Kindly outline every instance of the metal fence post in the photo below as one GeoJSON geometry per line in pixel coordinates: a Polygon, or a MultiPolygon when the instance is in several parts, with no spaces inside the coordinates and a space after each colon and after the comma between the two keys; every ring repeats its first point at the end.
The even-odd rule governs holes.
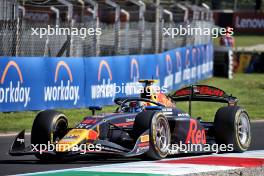
{"type": "MultiPolygon", "coordinates": [[[[93,6],[93,9],[88,8],[87,10],[91,13],[93,14],[93,28],[97,28],[101,27],[99,25],[98,8],[98,3],[92,0],[86,0],[84,1],[93,6]]],[[[96,35],[95,34],[93,38],[94,46],[95,46],[94,49],[93,53],[95,56],[99,56],[100,54],[100,36],[96,35]]]]}
{"type": "MultiPolygon", "coordinates": [[[[44,52],[44,56],[51,56],[50,49],[50,44],[49,35],[47,35],[45,46],[44,52]]],[[[59,9],[54,7],[55,6],[51,6],[50,9],[52,11],[56,14],[56,19],[55,26],[59,26],[60,14],[60,13],[59,9]]]]}
{"type": "MultiPolygon", "coordinates": [[[[166,9],[163,9],[163,13],[167,14],[168,16],[169,14],[169,28],[172,28],[173,18],[173,13],[170,11],[166,9]]],[[[170,37],[169,36],[170,40],[169,45],[169,49],[172,49],[173,41],[172,43],[172,38],[170,37]]],[[[166,42],[167,41],[163,42],[166,43],[166,42]]]]}
{"type": "MultiPolygon", "coordinates": [[[[181,9],[185,12],[184,15],[184,20],[183,18],[185,25],[186,23],[186,27],[188,25],[189,21],[189,12],[188,8],[184,6],[181,4],[177,4],[176,6],[181,9]]],[[[185,42],[184,45],[186,45],[188,40],[187,41],[187,37],[185,35],[184,42],[185,42]]]]}
{"type": "Polygon", "coordinates": [[[114,53],[115,55],[119,54],[120,48],[120,6],[116,3],[110,0],[105,0],[105,2],[106,4],[115,8],[115,32],[114,47],[114,53]]]}
{"type": "MultiPolygon", "coordinates": [[[[21,28],[22,24],[23,26],[23,20],[21,20],[20,19],[19,15],[17,19],[16,32],[16,37],[15,52],[15,56],[19,56],[19,52],[20,40],[21,30],[20,32],[21,28]]],[[[18,7],[18,11],[21,10],[22,12],[22,19],[24,18],[26,12],[25,7],[19,5],[18,7]]]]}
{"type": "Polygon", "coordinates": [[[51,6],[50,9],[52,11],[56,14],[56,25],[59,25],[60,13],[59,9],[54,7],[55,6],[51,6]]]}
{"type": "Polygon", "coordinates": [[[139,37],[138,35],[139,39],[138,44],[139,51],[142,55],[144,53],[144,49],[145,47],[144,42],[143,38],[144,39],[145,23],[145,15],[146,7],[145,3],[144,3],[141,1],[133,0],[129,0],[129,2],[130,2],[138,6],[139,6],[139,21],[138,25],[139,27],[138,29],[139,33],[139,37]]]}
{"type": "Polygon", "coordinates": [[[81,14],[81,22],[83,22],[83,21],[84,17],[83,19],[84,16],[84,12],[85,4],[83,0],[78,0],[78,1],[81,5],[82,9],[81,14]]]}
{"type": "Polygon", "coordinates": [[[160,32],[159,32],[160,34],[159,38],[160,36],[160,44],[159,42],[160,45],[159,52],[163,52],[164,50],[164,42],[165,42],[163,33],[162,32],[162,31],[164,27],[164,23],[165,19],[164,21],[163,10],[165,10],[161,7],[159,7],[160,9],[160,13],[161,11],[160,16],[160,32]]]}
{"type": "Polygon", "coordinates": [[[141,1],[139,1],[140,7],[140,13],[139,17],[141,18],[139,18],[140,22],[139,20],[140,28],[140,39],[139,37],[140,41],[139,39],[140,45],[140,53],[143,54],[144,52],[145,45],[144,42],[143,38],[144,39],[145,23],[145,18],[144,14],[145,16],[146,7],[145,3],[144,3],[141,1]]]}
{"type": "Polygon", "coordinates": [[[129,45],[128,38],[129,26],[130,16],[129,12],[123,9],[121,9],[121,13],[122,13],[126,16],[125,31],[125,54],[129,54],[129,45]]]}
{"type": "MultiPolygon", "coordinates": [[[[73,15],[73,5],[69,2],[65,0],[59,0],[57,1],[67,6],[68,8],[68,10],[67,19],[70,27],[72,27],[74,23],[72,19],[73,15]]],[[[72,51],[72,46],[73,42],[72,37],[71,35],[67,35],[67,40],[69,43],[68,48],[67,46],[66,56],[69,57],[71,55],[72,51]]]]}
{"type": "Polygon", "coordinates": [[[184,15],[184,22],[188,22],[189,15],[189,11],[188,8],[180,4],[177,4],[177,8],[178,7],[184,11],[185,12],[184,15]]]}
{"type": "Polygon", "coordinates": [[[155,3],[156,7],[156,11],[155,24],[155,53],[159,53],[160,45],[160,37],[159,39],[160,35],[160,10],[159,5],[160,7],[160,0],[156,0],[155,3]]]}

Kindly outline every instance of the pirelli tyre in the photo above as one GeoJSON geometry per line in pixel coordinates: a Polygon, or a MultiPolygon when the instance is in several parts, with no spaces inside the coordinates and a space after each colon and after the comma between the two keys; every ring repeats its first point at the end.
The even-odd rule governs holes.
{"type": "Polygon", "coordinates": [[[150,142],[150,146],[149,150],[146,154],[147,158],[157,160],[165,158],[168,155],[169,151],[168,149],[171,141],[171,136],[170,127],[167,119],[161,112],[155,111],[144,111],[140,113],[139,113],[135,120],[134,126],[134,130],[138,136],[148,129],[150,130],[149,135],[150,142]]]}
{"type": "Polygon", "coordinates": [[[228,145],[232,144],[233,146],[233,151],[238,152],[243,152],[247,150],[250,146],[251,140],[251,129],[250,120],[247,112],[242,107],[236,106],[226,106],[228,107],[223,107],[219,109],[216,113],[214,122],[215,130],[215,134],[216,140],[218,144],[224,144],[228,145]]]}
{"type": "MultiPolygon", "coordinates": [[[[37,146],[36,148],[40,151],[40,144],[44,144],[48,145],[48,143],[53,143],[57,140],[62,138],[67,132],[68,127],[68,123],[67,119],[65,115],[59,112],[52,110],[44,110],[46,111],[39,112],[34,120],[31,132],[31,144],[37,146]]],[[[35,155],[38,159],[47,161],[51,161],[55,159],[59,159],[60,158],[56,155],[41,153],[43,154],[37,154],[35,155]]]]}

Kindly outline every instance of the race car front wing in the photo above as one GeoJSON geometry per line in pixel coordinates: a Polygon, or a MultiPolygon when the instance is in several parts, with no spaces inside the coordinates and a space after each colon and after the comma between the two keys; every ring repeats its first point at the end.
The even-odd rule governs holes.
{"type": "Polygon", "coordinates": [[[97,140],[96,139],[95,144],[100,144],[101,146],[101,150],[99,151],[70,151],[62,153],[53,150],[53,151],[44,150],[40,151],[36,150],[32,147],[32,144],[28,146],[26,146],[25,141],[25,130],[23,130],[16,136],[9,150],[9,154],[12,156],[34,155],[39,154],[46,154],[55,155],[60,154],[60,156],[62,155],[66,157],[67,156],[84,155],[93,153],[94,154],[109,154],[118,155],[126,157],[129,157],[141,155],[145,153],[149,150],[149,130],[146,130],[137,140],[132,150],[124,147],[118,144],[105,140],[97,140]]]}

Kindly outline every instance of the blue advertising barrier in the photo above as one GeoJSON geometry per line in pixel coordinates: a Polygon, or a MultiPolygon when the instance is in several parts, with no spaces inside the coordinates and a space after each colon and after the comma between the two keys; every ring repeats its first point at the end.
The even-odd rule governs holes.
{"type": "Polygon", "coordinates": [[[62,108],[78,108],[87,107],[91,105],[108,105],[113,104],[114,97],[127,96],[135,96],[138,92],[133,89],[129,89],[129,87],[140,86],[139,79],[158,79],[160,87],[166,91],[175,90],[185,85],[194,83],[200,80],[208,78],[212,76],[213,62],[213,48],[212,44],[174,49],[160,54],[119,56],[79,58],[67,58],[61,57],[57,58],[33,57],[0,57],[0,112],[35,110],[62,108]]]}
{"type": "Polygon", "coordinates": [[[5,57],[0,59],[0,79],[1,77],[0,84],[0,111],[16,111],[27,110],[44,109],[46,105],[42,103],[41,99],[40,90],[44,87],[45,81],[44,74],[43,74],[45,66],[44,58],[23,58],[25,57],[17,58],[9,57],[5,57]]]}
{"type": "Polygon", "coordinates": [[[45,68],[44,66],[45,72],[44,71],[45,78],[45,82],[44,91],[42,87],[42,95],[44,102],[41,102],[46,104],[46,108],[51,109],[58,108],[70,108],[74,107],[79,108],[85,106],[85,77],[84,62],[83,58],[46,58],[45,61],[45,68]]]}

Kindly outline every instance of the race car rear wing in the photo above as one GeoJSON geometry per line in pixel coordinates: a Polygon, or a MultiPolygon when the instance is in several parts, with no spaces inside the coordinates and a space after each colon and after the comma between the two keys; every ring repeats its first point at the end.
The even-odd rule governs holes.
{"type": "Polygon", "coordinates": [[[175,102],[180,101],[189,101],[189,113],[191,117],[191,109],[192,101],[202,101],[215,102],[228,103],[228,106],[234,106],[237,104],[238,100],[238,98],[234,97],[231,95],[226,94],[224,91],[215,87],[206,85],[191,85],[191,86],[183,88],[168,96],[175,102]]]}
{"type": "Polygon", "coordinates": [[[169,95],[172,100],[175,101],[206,101],[217,102],[228,103],[228,105],[233,106],[231,105],[236,105],[238,101],[238,98],[234,97],[231,95],[229,95],[222,90],[218,88],[212,86],[204,85],[191,85],[191,86],[183,88],[177,91],[170,95],[169,95]]]}

